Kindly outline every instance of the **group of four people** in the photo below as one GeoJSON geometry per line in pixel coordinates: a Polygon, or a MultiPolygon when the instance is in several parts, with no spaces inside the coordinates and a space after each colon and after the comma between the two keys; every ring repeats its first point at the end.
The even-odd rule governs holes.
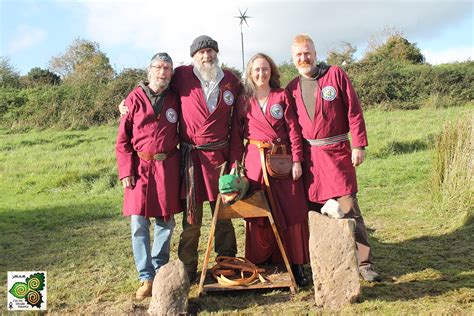
{"type": "MultiPolygon", "coordinates": [[[[307,285],[308,281],[304,274],[303,265],[309,262],[308,243],[308,210],[319,211],[327,199],[336,199],[347,218],[356,219],[355,235],[361,276],[368,281],[378,281],[381,277],[372,269],[371,252],[364,222],[357,203],[355,167],[363,162],[367,136],[359,100],[347,76],[340,68],[316,63],[316,53],[313,41],[309,36],[303,34],[295,37],[292,44],[293,61],[300,74],[283,90],[280,85],[278,68],[270,57],[261,53],[254,56],[248,62],[244,84],[231,72],[219,67],[217,42],[205,34],[196,38],[189,49],[194,64],[173,69],[171,57],[165,53],[154,54],[148,68],[148,82],[141,82],[120,105],[122,116],[117,136],[116,149],[119,176],[124,187],[124,215],[131,215],[132,247],[141,285],[136,293],[136,299],[142,299],[151,295],[152,283],[156,271],[169,260],[170,240],[175,224],[173,215],[184,208],[183,227],[179,242],[178,256],[185,266],[191,283],[197,278],[198,246],[203,213],[203,202],[208,201],[213,211],[218,194],[219,166],[224,163],[244,160],[251,191],[260,190],[265,183],[259,147],[267,148],[274,144],[286,146],[293,159],[291,174],[286,180],[267,177],[274,200],[272,211],[277,223],[297,283],[301,286],[307,285]],[[149,217],[155,217],[153,245],[150,250],[149,217]],[[347,136],[350,131],[352,139],[352,148],[347,136]]],[[[262,219],[247,220],[245,257],[256,264],[282,262],[269,222],[262,219]]],[[[215,250],[218,255],[235,256],[237,252],[235,233],[231,220],[219,220],[216,227],[215,250]]]]}

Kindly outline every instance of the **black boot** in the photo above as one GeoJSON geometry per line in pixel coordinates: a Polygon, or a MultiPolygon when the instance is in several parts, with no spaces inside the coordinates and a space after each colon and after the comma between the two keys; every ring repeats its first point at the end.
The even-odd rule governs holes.
{"type": "Polygon", "coordinates": [[[304,273],[304,270],[303,265],[295,264],[291,264],[291,268],[296,282],[299,287],[304,287],[308,285],[309,284],[309,280],[306,277],[304,273]]]}

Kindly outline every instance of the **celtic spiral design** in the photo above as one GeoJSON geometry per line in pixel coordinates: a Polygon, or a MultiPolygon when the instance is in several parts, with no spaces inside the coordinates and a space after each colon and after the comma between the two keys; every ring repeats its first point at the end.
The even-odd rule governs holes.
{"type": "Polygon", "coordinates": [[[26,298],[28,303],[33,306],[39,305],[37,304],[40,303],[41,299],[41,296],[39,292],[32,290],[31,289],[28,293],[26,298]]]}
{"type": "Polygon", "coordinates": [[[41,280],[37,279],[39,278],[33,277],[29,279],[28,284],[29,288],[33,289],[34,290],[38,289],[39,288],[41,284],[41,280]]]}
{"type": "Polygon", "coordinates": [[[24,298],[27,293],[29,289],[26,283],[18,282],[14,284],[10,291],[11,294],[18,298],[24,298]]]}

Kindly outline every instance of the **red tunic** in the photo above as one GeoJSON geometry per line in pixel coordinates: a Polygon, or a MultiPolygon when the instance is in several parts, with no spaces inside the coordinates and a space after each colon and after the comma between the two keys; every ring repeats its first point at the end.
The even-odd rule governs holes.
{"type": "MultiPolygon", "coordinates": [[[[219,96],[216,108],[213,113],[209,112],[199,79],[193,74],[193,66],[181,66],[176,68],[172,80],[171,85],[180,97],[182,111],[180,118],[180,137],[182,141],[195,145],[203,145],[228,139],[232,110],[241,90],[240,80],[230,71],[224,70],[224,77],[219,84],[219,96]]],[[[218,180],[220,173],[218,166],[228,160],[229,149],[227,145],[224,149],[210,151],[196,150],[191,151],[194,167],[194,180],[196,192],[196,202],[201,203],[205,201],[215,201],[218,194],[218,180]]],[[[180,198],[185,198],[186,192],[183,182],[180,198]]]]}
{"type": "MultiPolygon", "coordinates": [[[[278,144],[284,144],[291,152],[294,161],[303,161],[301,133],[289,94],[284,89],[272,89],[268,98],[266,110],[264,115],[255,98],[246,101],[242,96],[239,100],[233,119],[231,142],[230,161],[241,160],[244,149],[242,139],[244,138],[278,144]]],[[[291,262],[300,264],[308,262],[308,253],[307,206],[302,179],[295,181],[290,177],[286,179],[276,179],[269,176],[270,186],[278,206],[272,213],[280,229],[280,233],[288,253],[291,262]]],[[[279,261],[279,252],[270,227],[268,221],[248,221],[247,228],[246,257],[253,262],[260,263],[272,256],[272,261],[279,261]]],[[[259,149],[254,145],[248,144],[245,150],[245,165],[250,185],[250,192],[261,190],[264,183],[261,165],[259,149]]]]}
{"type": "Polygon", "coordinates": [[[180,155],[177,149],[178,140],[177,127],[179,112],[179,105],[176,93],[167,90],[160,115],[157,121],[150,102],[141,88],[137,87],[126,97],[125,104],[130,111],[121,118],[116,143],[116,154],[120,179],[130,176],[136,176],[136,185],[133,189],[125,188],[124,195],[123,214],[127,216],[132,215],[141,215],[147,217],[162,217],[169,218],[172,214],[177,213],[180,209],[179,191],[180,187],[180,155]],[[163,161],[152,160],[148,161],[142,159],[137,156],[137,152],[158,153],[169,153],[170,155],[163,161]]]}
{"type": "MultiPolygon", "coordinates": [[[[319,87],[315,93],[316,98],[315,113],[313,120],[311,120],[306,110],[302,97],[299,76],[288,84],[287,89],[295,100],[298,120],[302,130],[303,139],[320,139],[351,132],[352,146],[368,146],[365,124],[359,99],[348,77],[340,67],[331,66],[327,73],[318,79],[319,87]],[[323,98],[322,91],[335,92],[335,95],[330,93],[323,98]]],[[[358,192],[357,191],[356,173],[351,160],[351,146],[349,141],[319,147],[311,146],[304,141],[304,154],[305,158],[304,169],[304,181],[309,201],[323,203],[328,199],[358,192]]]]}

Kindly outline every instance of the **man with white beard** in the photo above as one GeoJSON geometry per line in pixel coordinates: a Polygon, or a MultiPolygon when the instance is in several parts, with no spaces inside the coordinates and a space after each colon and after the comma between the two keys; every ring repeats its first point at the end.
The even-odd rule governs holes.
{"type": "MultiPolygon", "coordinates": [[[[201,35],[194,40],[190,47],[190,54],[193,59],[193,65],[176,67],[170,86],[178,95],[180,99],[181,107],[179,126],[180,147],[182,155],[182,173],[183,177],[181,194],[181,198],[186,200],[186,212],[183,216],[183,231],[180,237],[178,255],[181,261],[185,264],[190,282],[196,281],[198,260],[198,246],[203,213],[203,202],[208,201],[213,212],[218,193],[219,166],[228,160],[230,123],[234,104],[243,88],[239,79],[230,71],[218,67],[218,43],[209,36],[201,35]]],[[[235,234],[231,220],[219,220],[216,225],[215,238],[215,250],[218,255],[225,256],[235,256],[237,250],[235,234]]],[[[121,102],[119,108],[122,115],[129,111],[121,102]]]]}
{"type": "MultiPolygon", "coordinates": [[[[181,142],[180,146],[183,160],[182,169],[184,173],[183,189],[181,197],[186,199],[186,213],[183,217],[183,231],[180,237],[178,252],[180,260],[185,264],[189,279],[192,283],[196,278],[198,259],[198,246],[203,213],[203,202],[209,201],[211,210],[214,210],[218,193],[219,166],[228,160],[230,123],[234,104],[243,88],[239,79],[230,71],[224,70],[218,66],[218,43],[209,36],[203,35],[196,38],[190,46],[190,54],[193,59],[193,65],[176,67],[171,83],[171,88],[175,90],[180,97],[181,105],[181,112],[179,132],[181,142]]],[[[231,220],[219,220],[216,226],[215,237],[215,250],[218,255],[225,256],[235,256],[237,249],[234,229],[231,220]]]]}

